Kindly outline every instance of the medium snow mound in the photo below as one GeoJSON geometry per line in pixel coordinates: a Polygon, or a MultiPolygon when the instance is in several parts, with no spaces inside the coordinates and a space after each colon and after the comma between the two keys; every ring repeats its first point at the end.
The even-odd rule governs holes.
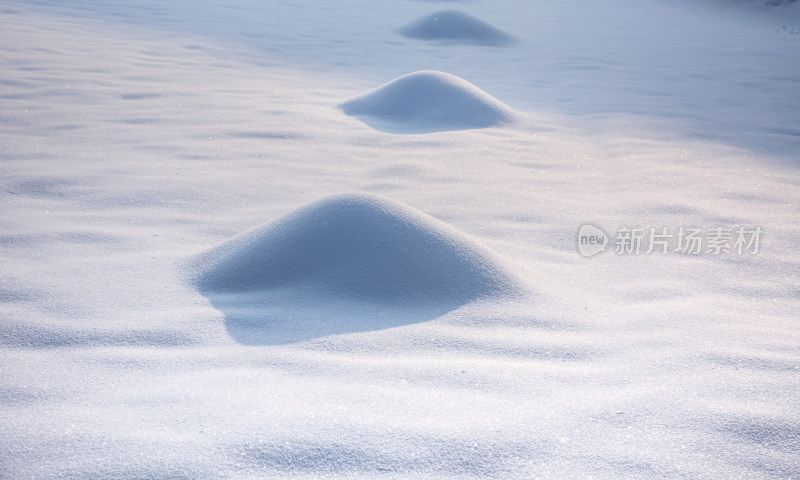
{"type": "Polygon", "coordinates": [[[513,123],[520,116],[514,110],[469,82],[454,75],[437,71],[417,71],[402,76],[372,91],[343,103],[340,107],[346,114],[354,116],[376,129],[393,133],[419,133],[492,127],[513,123]]]}
{"type": "Polygon", "coordinates": [[[384,197],[367,194],[350,194],[329,197],[301,209],[274,223],[264,225],[234,237],[197,258],[194,263],[197,288],[225,315],[228,332],[242,344],[282,344],[336,334],[375,330],[430,320],[478,299],[497,299],[523,293],[522,284],[507,269],[497,256],[453,228],[432,217],[384,197]]]}
{"type": "Polygon", "coordinates": [[[514,37],[483,21],[457,10],[444,10],[429,15],[412,22],[397,31],[402,35],[409,38],[425,40],[438,40],[455,43],[467,43],[488,46],[505,46],[513,43],[514,37]]]}

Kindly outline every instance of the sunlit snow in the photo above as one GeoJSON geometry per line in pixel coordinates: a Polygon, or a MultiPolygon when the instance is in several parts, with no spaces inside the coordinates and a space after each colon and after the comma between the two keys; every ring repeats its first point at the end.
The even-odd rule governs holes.
{"type": "Polygon", "coordinates": [[[493,478],[800,478],[800,253],[800,2],[756,0],[367,1],[0,0],[0,479],[493,478]]]}

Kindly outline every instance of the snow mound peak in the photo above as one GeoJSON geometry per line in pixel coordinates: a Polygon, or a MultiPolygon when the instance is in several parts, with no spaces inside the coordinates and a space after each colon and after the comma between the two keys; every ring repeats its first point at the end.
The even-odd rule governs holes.
{"type": "Polygon", "coordinates": [[[373,128],[393,133],[423,133],[443,131],[482,128],[505,125],[513,122],[519,114],[506,105],[469,82],[451,74],[435,71],[417,71],[402,76],[376,89],[346,102],[340,106],[345,113],[356,117],[373,128]]]}
{"type": "Polygon", "coordinates": [[[425,40],[439,40],[457,43],[468,43],[489,46],[504,46],[514,42],[514,37],[483,21],[457,10],[444,10],[429,15],[412,22],[397,31],[402,35],[409,38],[425,40]]]}
{"type": "Polygon", "coordinates": [[[225,315],[229,333],[242,343],[258,344],[291,342],[339,333],[373,330],[432,319],[477,299],[521,293],[519,284],[494,255],[461,233],[428,215],[383,197],[366,194],[350,194],[330,197],[309,205],[277,221],[238,235],[200,256],[195,263],[197,288],[225,315]]]}

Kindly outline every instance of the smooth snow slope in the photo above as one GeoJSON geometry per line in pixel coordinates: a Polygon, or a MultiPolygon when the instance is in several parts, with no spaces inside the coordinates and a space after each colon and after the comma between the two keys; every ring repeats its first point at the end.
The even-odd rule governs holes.
{"type": "Polygon", "coordinates": [[[369,125],[380,130],[396,133],[427,133],[439,131],[469,129],[508,125],[520,116],[509,107],[472,84],[460,78],[443,72],[431,71],[419,71],[404,75],[360,96],[343,103],[341,107],[344,112],[357,117],[369,125]]]}
{"type": "Polygon", "coordinates": [[[323,199],[280,220],[241,234],[205,253],[193,263],[197,286],[226,316],[226,327],[233,337],[245,344],[275,344],[346,333],[392,327],[437,318],[472,301],[522,293],[521,287],[493,255],[459,232],[429,216],[381,196],[349,193],[323,199]]]}
{"type": "MultiPolygon", "coordinates": [[[[799,478],[799,378],[800,164],[799,2],[773,7],[766,1],[589,0],[464,2],[450,5],[517,37],[505,48],[405,38],[396,29],[440,10],[443,4],[408,0],[366,1],[0,0],[0,450],[0,478],[123,479],[379,478],[625,478],[748,479],[799,478]],[[231,264],[247,264],[277,237],[301,254],[318,248],[301,231],[347,232],[289,221],[299,235],[275,236],[267,225],[233,241],[238,233],[296,211],[343,221],[340,208],[317,210],[313,201],[342,193],[371,198],[420,220],[413,229],[393,215],[354,227],[361,234],[392,224],[411,240],[445,230],[444,264],[453,267],[454,251],[497,251],[531,295],[429,296],[427,308],[397,296],[387,310],[378,302],[336,301],[317,296],[268,298],[277,290],[232,291],[229,302],[187,280],[186,264],[233,245],[231,264]],[[444,72],[473,83],[526,116],[511,126],[454,130],[382,131],[343,112],[339,105],[387,81],[418,70],[444,72]],[[759,252],[679,253],[673,236],[667,253],[613,253],[615,233],[633,227],[676,233],[680,227],[763,229],[759,252]],[[578,254],[576,234],[588,222],[612,235],[608,250],[588,259],[578,254]]],[[[317,257],[350,272],[371,266],[345,247],[346,258],[317,257]]],[[[378,265],[399,265],[398,242],[390,243],[378,265]]],[[[406,278],[420,279],[423,262],[409,261],[406,278]]],[[[327,286],[304,267],[301,283],[327,286]]],[[[483,278],[511,275],[502,263],[483,278]]],[[[368,288],[333,292],[341,301],[368,288]]]]}
{"type": "Polygon", "coordinates": [[[510,35],[495,27],[458,10],[443,10],[416,20],[398,30],[400,34],[407,37],[424,40],[434,40],[458,43],[468,43],[487,46],[505,46],[513,43],[514,38],[510,35]]]}

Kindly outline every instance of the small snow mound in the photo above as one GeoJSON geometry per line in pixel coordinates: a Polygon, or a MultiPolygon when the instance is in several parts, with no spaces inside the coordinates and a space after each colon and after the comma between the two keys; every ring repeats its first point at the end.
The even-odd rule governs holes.
{"type": "Polygon", "coordinates": [[[351,194],[330,197],[303,208],[278,221],[241,234],[201,255],[195,262],[197,288],[225,315],[229,333],[240,342],[253,344],[284,343],[340,333],[374,330],[432,319],[475,300],[501,297],[522,292],[520,285],[493,254],[441,221],[399,203],[375,195],[351,194]]]}
{"type": "Polygon", "coordinates": [[[419,71],[404,75],[374,90],[346,102],[339,107],[346,113],[356,117],[376,129],[394,133],[415,133],[482,128],[506,125],[516,120],[519,114],[503,103],[472,84],[454,75],[436,71],[419,71]]]}
{"type": "Polygon", "coordinates": [[[397,31],[402,35],[409,38],[425,40],[440,40],[458,43],[468,43],[489,46],[504,46],[514,42],[514,37],[483,21],[457,10],[444,10],[424,17],[412,22],[397,31]]]}

